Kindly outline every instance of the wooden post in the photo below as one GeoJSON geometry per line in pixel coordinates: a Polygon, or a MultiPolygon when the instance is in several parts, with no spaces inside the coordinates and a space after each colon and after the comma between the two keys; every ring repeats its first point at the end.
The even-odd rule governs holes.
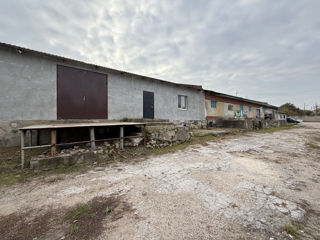
{"type": "Polygon", "coordinates": [[[36,144],[37,146],[40,145],[40,130],[36,130],[36,144]]]}
{"type": "Polygon", "coordinates": [[[32,146],[33,145],[32,142],[32,130],[29,130],[29,145],[32,146]]]}
{"type": "Polygon", "coordinates": [[[54,155],[56,152],[56,129],[51,129],[51,155],[54,155]]]}
{"type": "Polygon", "coordinates": [[[96,149],[95,140],[95,134],[93,126],[91,129],[90,127],[90,138],[91,150],[95,150],[96,149]]]}
{"type": "Polygon", "coordinates": [[[144,146],[146,146],[146,125],[144,125],[143,128],[144,142],[144,146]]]}
{"type": "Polygon", "coordinates": [[[25,136],[25,130],[21,130],[21,166],[22,170],[24,168],[25,160],[24,150],[25,144],[25,140],[24,142],[25,136]]]}
{"type": "Polygon", "coordinates": [[[124,128],[122,125],[120,128],[120,149],[123,149],[124,147],[124,137],[123,139],[124,135],[124,128]]]}

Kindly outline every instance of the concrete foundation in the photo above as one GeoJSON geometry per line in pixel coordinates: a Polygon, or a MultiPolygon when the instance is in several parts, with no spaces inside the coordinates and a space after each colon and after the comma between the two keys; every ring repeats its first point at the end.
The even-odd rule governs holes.
{"type": "Polygon", "coordinates": [[[287,121],[285,120],[232,120],[219,119],[215,120],[208,120],[208,126],[211,127],[235,128],[250,130],[259,129],[264,129],[272,127],[279,127],[288,125],[287,121]]]}

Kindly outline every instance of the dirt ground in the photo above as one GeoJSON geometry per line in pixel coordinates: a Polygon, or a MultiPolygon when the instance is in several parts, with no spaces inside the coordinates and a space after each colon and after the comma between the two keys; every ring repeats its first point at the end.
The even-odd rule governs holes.
{"type": "MultiPolygon", "coordinates": [[[[9,215],[33,211],[34,215],[56,210],[73,207],[78,204],[85,203],[96,197],[118,196],[126,205],[128,210],[112,221],[103,221],[103,231],[97,239],[287,239],[295,238],[306,239],[320,239],[320,129],[320,123],[303,123],[301,127],[270,133],[256,133],[252,132],[215,142],[192,146],[174,153],[149,158],[133,163],[116,163],[104,168],[100,167],[82,174],[51,176],[46,181],[37,179],[29,182],[0,189],[0,219],[9,215]]],[[[44,239],[68,239],[64,232],[58,231],[42,235],[44,239]]]]}

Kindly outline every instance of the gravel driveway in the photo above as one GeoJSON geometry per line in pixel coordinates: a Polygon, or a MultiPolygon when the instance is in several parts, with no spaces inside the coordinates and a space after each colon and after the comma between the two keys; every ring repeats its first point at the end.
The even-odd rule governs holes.
{"type": "Polygon", "coordinates": [[[50,208],[70,207],[88,201],[94,197],[114,195],[121,196],[133,209],[107,226],[100,239],[281,239],[292,238],[282,229],[295,222],[301,222],[302,228],[296,229],[303,239],[319,239],[320,213],[320,153],[314,144],[320,144],[320,123],[303,123],[301,127],[266,134],[251,133],[201,145],[194,145],[178,152],[145,159],[132,164],[115,164],[106,168],[101,168],[82,174],[66,175],[63,180],[52,182],[35,180],[29,183],[12,186],[0,190],[0,215],[5,215],[19,211],[34,209],[41,211],[50,208]]]}

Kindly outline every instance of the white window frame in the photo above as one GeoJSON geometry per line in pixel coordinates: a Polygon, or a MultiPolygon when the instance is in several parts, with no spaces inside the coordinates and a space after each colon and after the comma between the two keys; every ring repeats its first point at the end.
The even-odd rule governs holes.
{"type": "Polygon", "coordinates": [[[181,110],[188,110],[188,96],[184,95],[178,95],[178,109],[181,110]],[[182,106],[182,98],[184,101],[184,105],[186,106],[182,106]]]}
{"type": "Polygon", "coordinates": [[[228,104],[228,111],[234,111],[233,108],[233,104],[228,104]],[[231,106],[231,109],[229,109],[229,106],[231,106]]]}

